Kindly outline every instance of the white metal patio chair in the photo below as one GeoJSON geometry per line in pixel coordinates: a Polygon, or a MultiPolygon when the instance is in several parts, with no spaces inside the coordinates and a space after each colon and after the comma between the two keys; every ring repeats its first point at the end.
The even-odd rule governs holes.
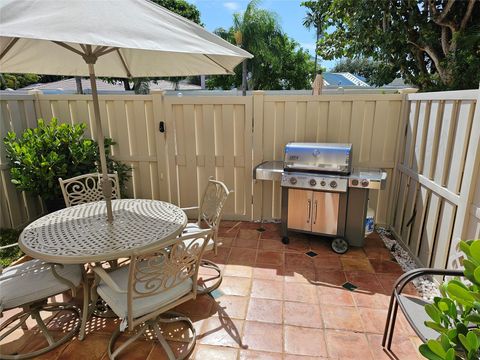
{"type": "MultiPolygon", "coordinates": [[[[60,177],[59,180],[66,207],[68,207],[80,204],[97,201],[104,200],[104,196],[101,185],[102,174],[98,173],[91,173],[78,176],[64,180],[60,177]]],[[[121,199],[118,173],[114,173],[112,174],[108,174],[108,177],[111,182],[112,188],[112,199],[121,199]]]]}
{"type": "MultiPolygon", "coordinates": [[[[29,359],[48,352],[66,342],[76,334],[80,326],[81,311],[74,305],[67,303],[52,302],[48,303],[48,298],[71,290],[74,297],[76,289],[83,280],[83,268],[79,265],[67,265],[46,263],[35,259],[2,269],[0,276],[0,317],[4,311],[16,308],[22,308],[22,311],[11,316],[0,325],[0,342],[5,340],[18,329],[28,330],[27,321],[30,317],[34,320],[39,331],[45,338],[47,342],[46,346],[32,351],[16,349],[11,354],[7,346],[0,346],[0,359],[29,359]],[[50,331],[40,313],[48,312],[54,314],[59,311],[74,314],[75,323],[60,335],[50,331]]],[[[16,244],[0,248],[1,249],[16,245],[16,244]]]]}
{"type": "Polygon", "coordinates": [[[420,339],[425,343],[430,339],[434,339],[439,336],[438,332],[426,326],[425,321],[431,320],[423,307],[430,302],[403,293],[404,288],[413,280],[421,276],[429,276],[433,275],[446,276],[453,276],[464,277],[464,270],[455,270],[427,268],[418,268],[409,271],[401,275],[395,283],[393,288],[388,311],[385,328],[382,341],[382,346],[390,351],[392,344],[398,309],[403,313],[408,323],[420,339]]]}
{"type": "Polygon", "coordinates": [[[193,234],[176,238],[158,248],[151,249],[143,253],[132,256],[128,267],[122,267],[108,273],[100,265],[92,268],[96,275],[93,290],[102,297],[122,321],[111,337],[108,347],[108,354],[110,359],[114,359],[126,348],[136,340],[145,335],[154,335],[161,344],[170,360],[187,358],[195,348],[196,332],[190,319],[180,314],[168,311],[185,302],[196,298],[197,290],[198,268],[205,246],[214,233],[210,228],[193,234]],[[159,323],[169,323],[182,322],[186,324],[190,334],[183,333],[183,338],[174,340],[188,343],[185,350],[177,359],[166,339],[170,333],[160,328],[159,323]],[[115,345],[120,333],[127,329],[132,335],[115,350],[115,345]]]}
{"type": "MultiPolygon", "coordinates": [[[[200,206],[195,207],[181,208],[185,211],[197,210],[197,221],[193,223],[188,223],[183,232],[185,234],[192,234],[200,231],[205,227],[213,230],[213,237],[209,241],[206,247],[205,251],[214,251],[215,256],[217,254],[218,240],[218,232],[225,203],[228,197],[234,191],[230,191],[223,182],[210,178],[203,195],[200,206]]],[[[206,281],[210,282],[213,281],[213,284],[209,286],[205,285],[199,289],[199,293],[208,293],[218,288],[222,281],[222,272],[218,265],[211,261],[203,258],[199,266],[214,270],[217,273],[206,281]]]]}
{"type": "MultiPolygon", "coordinates": [[[[62,178],[58,178],[66,206],[69,207],[86,203],[104,200],[105,198],[102,189],[102,173],[90,173],[63,180],[62,178]]],[[[99,298],[93,309],[93,313],[97,316],[104,317],[113,317],[114,315],[106,305],[102,299],[99,298]]],[[[112,189],[111,199],[119,199],[121,198],[118,174],[116,172],[112,174],[108,174],[112,189]]],[[[113,269],[119,266],[118,260],[113,260],[103,264],[113,269]]]]}

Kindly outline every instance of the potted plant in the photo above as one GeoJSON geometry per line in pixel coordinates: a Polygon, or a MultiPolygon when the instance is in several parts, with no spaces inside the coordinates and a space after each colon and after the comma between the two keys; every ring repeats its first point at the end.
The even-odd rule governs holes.
{"type": "MultiPolygon", "coordinates": [[[[37,127],[33,129],[26,129],[20,136],[10,131],[4,140],[10,167],[11,180],[18,190],[25,191],[33,195],[40,196],[44,202],[49,212],[64,207],[63,196],[57,179],[61,177],[65,179],[79,175],[98,171],[99,158],[98,145],[95,141],[84,136],[86,125],[82,123],[74,125],[66,124],[58,124],[57,118],[53,118],[48,124],[39,118],[37,127]]],[[[115,144],[112,139],[106,138],[104,143],[107,156],[108,170],[118,172],[121,189],[124,190],[130,168],[123,164],[113,161],[109,156],[110,146],[115,144]]]]}
{"type": "Polygon", "coordinates": [[[461,282],[459,278],[444,282],[440,287],[441,296],[434,298],[434,302],[425,306],[425,310],[432,321],[426,321],[425,324],[439,333],[440,337],[434,340],[429,340],[426,344],[422,344],[419,349],[422,355],[431,360],[453,360],[460,359],[471,360],[480,358],[480,240],[461,241],[460,248],[466,257],[463,261],[464,273],[469,283],[461,282]]]}

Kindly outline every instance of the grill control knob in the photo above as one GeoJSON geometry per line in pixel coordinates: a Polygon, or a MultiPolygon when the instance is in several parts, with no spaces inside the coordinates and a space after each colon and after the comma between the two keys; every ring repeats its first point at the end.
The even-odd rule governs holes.
{"type": "Polygon", "coordinates": [[[297,179],[295,177],[291,177],[290,180],[289,180],[292,185],[295,185],[297,183],[297,179]]]}
{"type": "Polygon", "coordinates": [[[323,179],[320,183],[321,186],[324,187],[326,186],[326,183],[323,179]]]}
{"type": "Polygon", "coordinates": [[[369,185],[369,181],[366,179],[362,180],[361,183],[362,187],[367,187],[369,185]]]}
{"type": "Polygon", "coordinates": [[[335,181],[331,181],[329,185],[330,185],[331,188],[336,188],[337,186],[337,182],[335,181]]]}
{"type": "Polygon", "coordinates": [[[311,186],[315,186],[317,183],[315,179],[311,179],[309,182],[311,186]]]}
{"type": "Polygon", "coordinates": [[[353,179],[351,183],[352,183],[353,186],[358,186],[359,182],[357,179],[353,179]]]}

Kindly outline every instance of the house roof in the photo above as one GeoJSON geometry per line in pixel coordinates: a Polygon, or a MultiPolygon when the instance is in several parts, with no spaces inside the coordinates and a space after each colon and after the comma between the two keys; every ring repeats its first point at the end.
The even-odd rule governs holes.
{"type": "Polygon", "coordinates": [[[352,86],[371,87],[365,82],[366,78],[346,72],[339,73],[327,72],[322,73],[323,78],[324,86],[341,86],[343,87],[348,86],[352,86]]]}
{"type": "MultiPolygon", "coordinates": [[[[35,89],[48,91],[49,92],[53,91],[58,92],[76,92],[76,83],[75,78],[70,78],[48,83],[40,83],[32,84],[18,90],[31,90],[35,89]]],[[[98,78],[96,81],[97,88],[99,92],[118,91],[124,91],[123,83],[119,82],[114,84],[109,83],[98,78]]],[[[152,81],[148,84],[151,90],[174,90],[174,83],[167,80],[159,80],[155,82],[152,81]]],[[[196,85],[186,83],[181,81],[179,84],[179,89],[182,90],[193,89],[191,90],[201,89],[201,87],[196,85]]],[[[82,87],[84,91],[91,91],[90,79],[82,79],[82,87]]]]}

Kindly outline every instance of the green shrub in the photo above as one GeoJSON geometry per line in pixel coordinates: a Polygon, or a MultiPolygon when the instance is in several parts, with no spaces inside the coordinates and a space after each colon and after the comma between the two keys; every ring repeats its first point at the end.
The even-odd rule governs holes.
{"type": "MultiPolygon", "coordinates": [[[[18,246],[14,246],[4,249],[0,250],[0,266],[5,267],[9,265],[14,261],[20,258],[23,254],[21,250],[20,250],[18,246]]],[[[20,234],[20,231],[11,229],[0,229],[0,247],[16,243],[20,234]]]]}
{"type": "MultiPolygon", "coordinates": [[[[41,119],[38,120],[38,126],[33,129],[26,129],[20,136],[10,131],[4,139],[12,182],[18,189],[39,196],[44,200],[54,200],[62,197],[61,191],[58,181],[59,177],[66,179],[83,174],[100,171],[98,145],[93,139],[84,138],[85,124],[58,124],[57,118],[53,118],[48,124],[41,119]]],[[[110,147],[115,144],[112,139],[106,138],[104,143],[107,154],[107,165],[110,172],[118,171],[122,194],[124,196],[126,183],[129,177],[130,168],[124,164],[114,161],[110,157],[110,147]]]]}
{"type": "Polygon", "coordinates": [[[426,325],[439,333],[440,337],[436,340],[429,340],[426,344],[422,344],[419,349],[422,355],[431,360],[447,360],[464,359],[471,360],[480,358],[480,243],[480,239],[460,242],[460,247],[466,257],[463,262],[465,275],[469,282],[468,284],[456,279],[445,282],[440,286],[441,297],[435,297],[433,303],[425,306],[425,310],[432,321],[425,321],[426,325]]]}

